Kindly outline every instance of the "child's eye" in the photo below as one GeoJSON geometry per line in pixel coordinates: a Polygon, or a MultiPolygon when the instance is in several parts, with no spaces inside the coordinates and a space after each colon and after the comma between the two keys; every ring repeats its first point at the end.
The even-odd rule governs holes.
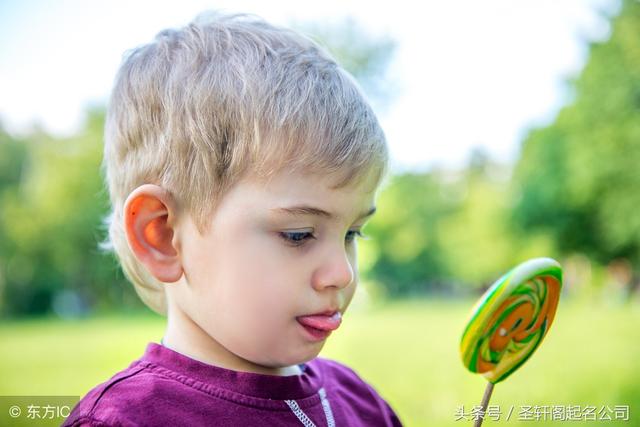
{"type": "MultiPolygon", "coordinates": [[[[280,236],[288,243],[292,244],[294,246],[302,246],[307,240],[311,239],[315,239],[312,233],[308,232],[279,232],[280,236]]],[[[354,241],[356,236],[363,238],[367,238],[360,230],[349,230],[344,240],[348,243],[354,241]]]]}
{"type": "Polygon", "coordinates": [[[287,242],[292,244],[295,246],[301,246],[306,240],[311,239],[315,239],[312,233],[308,232],[279,232],[280,236],[287,242]]]}

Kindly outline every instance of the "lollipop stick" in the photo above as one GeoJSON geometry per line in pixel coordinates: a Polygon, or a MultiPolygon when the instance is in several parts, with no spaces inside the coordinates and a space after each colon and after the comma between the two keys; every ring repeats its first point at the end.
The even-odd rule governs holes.
{"type": "Polygon", "coordinates": [[[488,404],[490,398],[493,390],[494,384],[489,381],[485,390],[484,395],[481,404],[481,413],[480,411],[481,416],[475,420],[474,427],[479,427],[482,425],[488,404]]]}

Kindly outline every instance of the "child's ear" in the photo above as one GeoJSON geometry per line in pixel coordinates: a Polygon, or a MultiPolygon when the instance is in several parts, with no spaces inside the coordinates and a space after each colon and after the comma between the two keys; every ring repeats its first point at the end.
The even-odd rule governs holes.
{"type": "Polygon", "coordinates": [[[124,206],[124,224],[127,240],[131,249],[139,261],[144,264],[150,273],[161,282],[170,283],[178,281],[183,273],[182,266],[173,241],[174,234],[176,206],[169,193],[160,186],[149,184],[144,184],[133,191],[126,200],[124,206]]]}

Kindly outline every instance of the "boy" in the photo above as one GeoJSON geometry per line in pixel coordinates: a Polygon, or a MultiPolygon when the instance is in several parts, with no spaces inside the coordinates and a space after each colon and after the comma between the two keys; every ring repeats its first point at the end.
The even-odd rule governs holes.
{"type": "Polygon", "coordinates": [[[113,210],[108,220],[110,240],[126,274],[145,304],[168,319],[162,343],[149,343],[143,356],[106,382],[95,387],[76,406],[64,426],[163,425],[210,426],[395,426],[401,423],[388,404],[353,371],[340,363],[317,357],[330,333],[339,327],[358,283],[356,236],[375,210],[375,193],[386,172],[388,157],[385,139],[374,114],[351,77],[313,42],[291,31],[275,27],[253,16],[208,14],[181,29],[161,31],[154,42],[131,51],[119,70],[109,106],[105,128],[105,167],[113,210]]]}

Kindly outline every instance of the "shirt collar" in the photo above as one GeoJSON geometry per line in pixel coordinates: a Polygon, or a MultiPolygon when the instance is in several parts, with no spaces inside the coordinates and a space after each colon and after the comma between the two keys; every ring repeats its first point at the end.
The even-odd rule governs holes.
{"type": "Polygon", "coordinates": [[[248,372],[235,371],[201,362],[154,342],[150,342],[141,360],[161,367],[196,380],[235,392],[254,397],[270,399],[300,399],[316,394],[323,384],[321,367],[316,358],[302,366],[303,373],[299,375],[283,376],[260,374],[248,372]]]}

